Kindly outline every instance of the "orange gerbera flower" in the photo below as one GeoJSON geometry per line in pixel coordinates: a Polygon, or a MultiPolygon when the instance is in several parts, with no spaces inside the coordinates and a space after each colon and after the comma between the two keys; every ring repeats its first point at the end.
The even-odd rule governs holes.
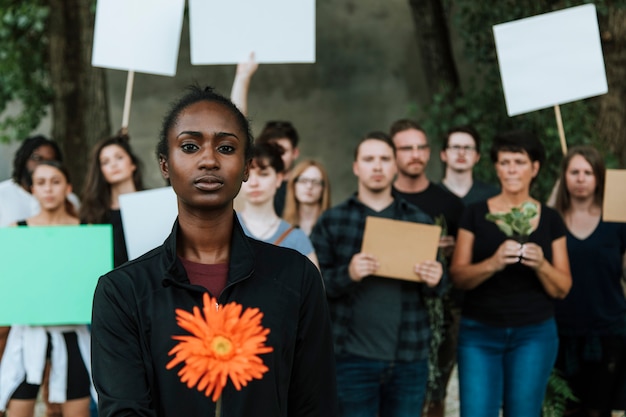
{"type": "Polygon", "coordinates": [[[273,348],[264,345],[270,330],[261,326],[262,313],[256,308],[248,308],[242,313],[242,305],[232,302],[224,306],[218,305],[216,299],[205,294],[203,298],[203,315],[198,307],[193,307],[193,314],[180,309],[176,309],[178,325],[192,334],[187,336],[173,336],[173,339],[181,341],[167,355],[176,355],[165,367],[171,369],[184,361],[184,365],[178,373],[182,382],[190,388],[197,386],[198,391],[204,391],[207,397],[213,392],[212,400],[217,402],[229,377],[237,391],[253,379],[261,379],[264,373],[268,371],[261,358],[256,355],[272,352],[273,348]]]}

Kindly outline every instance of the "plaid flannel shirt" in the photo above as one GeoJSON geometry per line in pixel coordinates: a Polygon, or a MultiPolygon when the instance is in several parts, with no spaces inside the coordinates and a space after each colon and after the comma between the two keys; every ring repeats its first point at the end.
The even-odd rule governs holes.
{"type": "MultiPolygon", "coordinates": [[[[345,352],[344,346],[351,325],[353,296],[355,288],[360,283],[350,280],[348,269],[352,256],[361,251],[366,215],[366,207],[354,195],[343,203],[324,212],[316,224],[310,237],[316,251],[323,277],[332,320],[335,354],[340,355],[345,352]]],[[[441,295],[446,284],[447,279],[445,271],[441,281],[435,288],[429,288],[423,284],[406,281],[402,281],[402,313],[398,343],[396,350],[396,359],[402,361],[414,361],[427,359],[429,350],[430,332],[428,313],[420,297],[424,296],[441,295]]],[[[396,198],[393,203],[396,220],[433,224],[432,219],[421,210],[402,199],[396,198]]]]}

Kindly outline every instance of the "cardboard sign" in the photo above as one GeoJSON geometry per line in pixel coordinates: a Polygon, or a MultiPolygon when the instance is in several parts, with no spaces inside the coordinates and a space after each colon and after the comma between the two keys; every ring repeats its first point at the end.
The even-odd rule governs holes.
{"type": "Polygon", "coordinates": [[[92,61],[92,66],[162,75],[174,76],[176,72],[185,1],[181,0],[97,0],[92,61]]]}
{"type": "Polygon", "coordinates": [[[603,208],[603,220],[610,222],[626,222],[626,195],[625,191],[626,177],[626,170],[621,170],[607,169],[606,172],[603,208]]]}
{"type": "Polygon", "coordinates": [[[380,267],[375,275],[391,278],[413,281],[418,281],[419,277],[414,272],[415,264],[428,260],[436,260],[439,240],[441,233],[441,227],[439,226],[367,216],[366,221],[361,251],[375,256],[380,263],[380,267]]]}
{"type": "Polygon", "coordinates": [[[3,297],[0,313],[0,325],[65,325],[90,323],[93,294],[99,277],[113,269],[112,230],[111,225],[83,225],[79,226],[12,227],[0,229],[0,250],[2,257],[0,264],[0,293],[3,297]]]}
{"type": "Polygon", "coordinates": [[[191,61],[193,65],[212,64],[233,64],[247,60],[251,52],[255,52],[256,61],[260,63],[315,63],[315,0],[230,0],[226,1],[208,0],[189,0],[191,61]]]}
{"type": "Polygon", "coordinates": [[[595,6],[590,4],[580,6],[493,26],[498,58],[508,115],[512,116],[590,97],[605,94],[608,90],[595,6]]]}
{"type": "Polygon", "coordinates": [[[119,199],[122,221],[129,260],[135,259],[152,249],[161,245],[170,233],[175,220],[178,214],[177,198],[171,187],[164,187],[155,189],[120,195],[119,199]]]}

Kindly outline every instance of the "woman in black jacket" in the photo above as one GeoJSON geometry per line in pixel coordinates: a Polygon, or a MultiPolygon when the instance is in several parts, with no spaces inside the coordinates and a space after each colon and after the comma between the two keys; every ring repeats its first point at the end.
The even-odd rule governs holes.
{"type": "Polygon", "coordinates": [[[322,282],[318,271],[308,259],[295,251],[256,241],[245,236],[233,210],[233,200],[248,175],[252,137],[247,120],[230,101],[209,89],[193,88],[175,104],[164,120],[157,151],[161,171],[178,196],[178,218],[169,237],[163,245],[109,273],[100,279],[94,298],[92,329],[93,375],[99,398],[100,417],[137,415],[144,416],[215,416],[215,404],[204,394],[181,383],[177,374],[182,365],[166,371],[166,365],[171,358],[168,353],[176,343],[171,336],[188,334],[176,325],[175,309],[189,310],[202,304],[202,296],[207,293],[217,298],[219,305],[234,301],[246,308],[257,307],[264,314],[262,326],[271,329],[266,342],[274,351],[261,357],[269,369],[261,380],[253,380],[239,392],[228,382],[222,394],[222,408],[226,416],[335,416],[337,412],[334,365],[329,317],[322,282]]]}

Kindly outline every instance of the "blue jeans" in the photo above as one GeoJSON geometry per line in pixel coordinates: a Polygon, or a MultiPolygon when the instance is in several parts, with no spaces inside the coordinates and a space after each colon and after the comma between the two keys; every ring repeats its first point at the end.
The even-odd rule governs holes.
{"type": "Polygon", "coordinates": [[[419,416],[423,406],[428,376],[428,364],[427,360],[412,362],[386,361],[372,360],[350,355],[337,357],[337,381],[340,413],[340,417],[412,417],[419,416]]]}
{"type": "Polygon", "coordinates": [[[539,417],[548,379],[556,359],[558,348],[558,340],[556,326],[554,319],[527,326],[503,328],[490,326],[471,319],[461,318],[458,348],[458,365],[461,417],[497,417],[502,406],[504,417],[539,417]]]}

